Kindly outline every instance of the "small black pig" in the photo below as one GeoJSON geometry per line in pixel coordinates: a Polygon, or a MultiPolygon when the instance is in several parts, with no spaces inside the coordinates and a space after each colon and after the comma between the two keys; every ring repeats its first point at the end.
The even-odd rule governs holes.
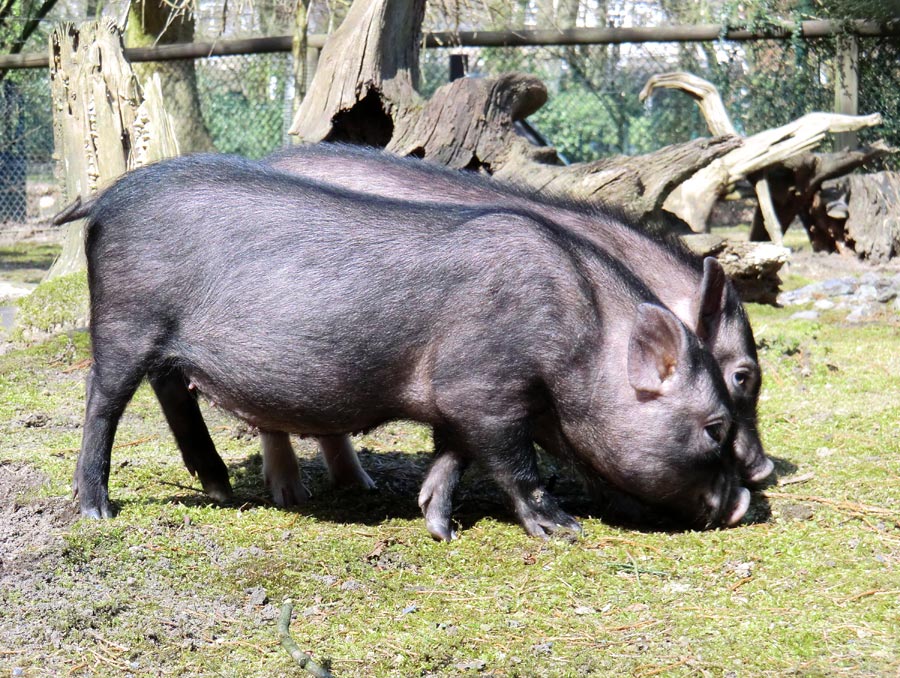
{"type": "Polygon", "coordinates": [[[735,409],[733,446],[743,480],[754,485],[763,483],[773,470],[774,464],[764,453],[757,427],[757,403],[762,382],[752,330],[734,286],[725,279],[722,298],[708,300],[703,275],[724,275],[691,253],[677,243],[654,237],[614,212],[569,200],[555,200],[475,174],[459,172],[412,158],[403,159],[377,150],[348,145],[323,143],[286,148],[268,157],[265,162],[283,171],[364,193],[415,201],[477,205],[502,205],[530,210],[554,221],[595,244],[624,264],[707,345],[719,364],[735,409]]]}
{"type": "Polygon", "coordinates": [[[88,376],[85,428],[73,485],[84,516],[110,517],[108,482],[112,444],[118,420],[144,375],[149,378],[186,459],[212,492],[228,490],[228,481],[188,386],[263,431],[300,433],[330,440],[401,417],[432,425],[438,446],[456,458],[478,460],[499,484],[529,535],[579,528],[542,486],[535,464],[535,439],[626,493],[680,513],[698,526],[737,523],[748,508],[749,492],[741,487],[727,441],[732,419],[731,404],[717,365],[695,336],[621,265],[587,241],[540,216],[521,210],[419,205],[353,194],[281,173],[258,163],[222,156],[194,156],[162,162],[127,174],[89,204],[67,210],[59,221],[85,217],[94,363],[88,376]]]}

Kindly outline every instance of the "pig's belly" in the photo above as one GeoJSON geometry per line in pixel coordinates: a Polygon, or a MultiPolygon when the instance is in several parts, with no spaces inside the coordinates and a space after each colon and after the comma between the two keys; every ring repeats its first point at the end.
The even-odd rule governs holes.
{"type": "Polygon", "coordinates": [[[256,383],[250,384],[221,383],[196,370],[185,370],[191,389],[197,391],[213,405],[226,411],[260,429],[307,435],[328,435],[359,432],[374,428],[387,421],[400,418],[418,419],[428,424],[431,417],[423,413],[431,408],[406,407],[394,398],[387,398],[388,389],[381,389],[381,397],[349,383],[339,389],[323,388],[301,384],[256,383]]]}

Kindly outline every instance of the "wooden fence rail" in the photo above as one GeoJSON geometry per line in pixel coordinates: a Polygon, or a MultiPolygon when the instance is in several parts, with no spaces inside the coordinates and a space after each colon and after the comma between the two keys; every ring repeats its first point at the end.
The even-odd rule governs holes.
{"type": "MultiPolygon", "coordinates": [[[[579,28],[563,30],[531,30],[436,32],[425,34],[425,47],[502,47],[580,45],[662,42],[698,42],[722,39],[733,41],[768,40],[782,40],[790,38],[796,29],[796,24],[786,23],[765,31],[752,31],[741,29],[730,29],[720,24],[625,28],[579,28]]],[[[187,43],[125,49],[125,56],[132,62],[161,61],[231,55],[282,52],[291,52],[292,36],[272,37],[187,43]]],[[[860,21],[851,23],[848,31],[850,35],[865,37],[900,36],[900,21],[883,25],[860,21]]],[[[31,53],[0,56],[0,69],[40,68],[49,66],[47,54],[31,53]]],[[[805,38],[818,38],[836,34],[842,31],[842,25],[833,21],[817,20],[800,22],[800,35],[805,38]]],[[[308,47],[316,49],[323,47],[327,36],[323,34],[311,34],[308,38],[308,47]]]]}

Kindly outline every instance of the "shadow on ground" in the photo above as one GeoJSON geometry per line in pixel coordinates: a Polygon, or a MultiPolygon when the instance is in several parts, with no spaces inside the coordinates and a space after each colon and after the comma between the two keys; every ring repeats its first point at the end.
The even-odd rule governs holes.
{"type": "MultiPolygon", "coordinates": [[[[300,456],[301,473],[313,497],[299,508],[281,509],[333,523],[351,523],[373,526],[392,519],[413,520],[422,518],[417,502],[418,493],[433,457],[430,453],[373,452],[364,448],[359,451],[360,462],[378,486],[376,490],[362,491],[357,488],[334,488],[330,483],[322,461],[316,456],[300,456]]],[[[689,529],[668,511],[654,510],[617,491],[601,486],[587,490],[577,474],[554,459],[541,454],[540,467],[546,484],[565,510],[580,520],[594,518],[614,527],[642,532],[681,532],[689,529]]],[[[453,515],[457,530],[467,530],[487,517],[516,525],[517,520],[506,504],[499,488],[476,463],[467,470],[456,493],[453,515]]],[[[274,505],[264,484],[260,454],[254,454],[229,467],[235,500],[222,508],[244,508],[274,505]]],[[[174,485],[182,491],[137,502],[142,503],[177,503],[189,506],[210,506],[218,505],[198,488],[174,485]]],[[[762,494],[754,493],[744,524],[766,523],[772,518],[768,501],[762,494]]],[[[794,466],[783,460],[777,460],[779,471],[794,466]]]]}

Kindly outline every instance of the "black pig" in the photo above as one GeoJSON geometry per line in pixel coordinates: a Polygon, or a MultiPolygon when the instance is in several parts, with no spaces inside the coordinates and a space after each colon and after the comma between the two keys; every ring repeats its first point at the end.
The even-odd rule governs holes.
{"type": "Polygon", "coordinates": [[[578,526],[540,485],[531,441],[552,432],[558,452],[637,498],[674,509],[701,526],[739,522],[749,503],[725,444],[732,418],[729,399],[716,363],[693,334],[625,269],[588,242],[542,218],[524,211],[407,204],[347,193],[273,171],[260,164],[219,156],[197,156],[167,161],[128,173],[89,205],[69,209],[61,220],[89,217],[86,234],[94,362],[88,378],[84,437],[73,484],[84,516],[110,517],[108,486],[111,449],[118,419],[143,376],[149,376],[182,451],[193,443],[206,450],[192,459],[205,484],[228,483],[188,390],[189,383],[224,408],[265,431],[332,437],[404,417],[432,425],[438,444],[462,459],[478,459],[498,482],[529,535],[578,526]]]}
{"type": "Polygon", "coordinates": [[[652,292],[707,344],[719,364],[735,408],[734,449],[743,480],[751,484],[761,484],[771,473],[775,465],[764,453],[757,428],[757,402],[762,381],[752,330],[735,288],[725,279],[722,299],[709,299],[703,276],[724,276],[718,268],[713,268],[678,244],[654,237],[613,212],[570,200],[555,200],[478,175],[454,171],[416,159],[405,159],[372,149],[340,144],[315,144],[289,147],[270,156],[264,161],[283,171],[360,192],[415,201],[477,205],[495,204],[526,209],[549,218],[602,248],[631,269],[652,292]]]}

